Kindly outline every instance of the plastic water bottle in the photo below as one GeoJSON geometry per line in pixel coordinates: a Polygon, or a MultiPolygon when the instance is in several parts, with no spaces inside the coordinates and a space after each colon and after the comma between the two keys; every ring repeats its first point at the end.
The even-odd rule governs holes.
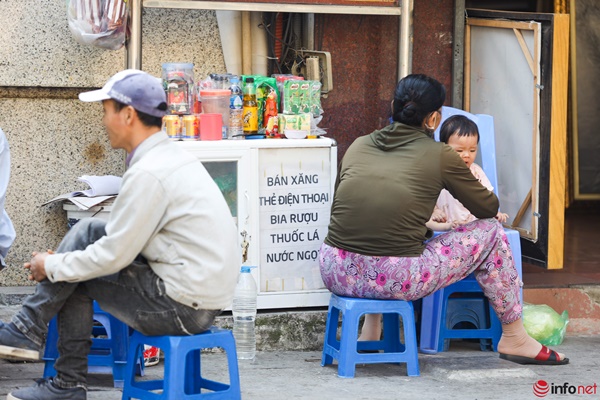
{"type": "Polygon", "coordinates": [[[254,279],[251,273],[251,267],[247,266],[242,266],[234,294],[232,310],[234,320],[233,333],[236,341],[237,353],[238,359],[254,359],[256,351],[255,322],[257,307],[257,287],[254,279]]]}
{"type": "Polygon", "coordinates": [[[229,132],[229,138],[243,138],[243,119],[242,121],[243,105],[242,90],[239,84],[239,78],[233,75],[230,79],[230,85],[229,89],[231,90],[230,105],[229,132]]]}

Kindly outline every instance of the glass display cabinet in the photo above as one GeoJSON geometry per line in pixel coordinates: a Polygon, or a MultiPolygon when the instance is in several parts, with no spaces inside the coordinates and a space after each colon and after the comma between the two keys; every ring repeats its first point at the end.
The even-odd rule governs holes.
{"type": "Polygon", "coordinates": [[[337,148],[334,140],[327,138],[313,139],[275,139],[207,141],[182,141],[177,144],[199,158],[221,190],[228,204],[239,231],[240,252],[247,251],[245,265],[256,266],[252,272],[258,287],[258,309],[269,309],[322,306],[328,305],[330,293],[324,286],[320,276],[318,260],[318,251],[327,231],[337,166],[337,148]]]}

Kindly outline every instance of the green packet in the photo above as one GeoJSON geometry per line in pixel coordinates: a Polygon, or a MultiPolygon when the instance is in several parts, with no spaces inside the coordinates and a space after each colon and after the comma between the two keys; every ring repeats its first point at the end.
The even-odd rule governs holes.
{"type": "Polygon", "coordinates": [[[321,105],[320,96],[321,86],[321,82],[308,80],[304,81],[294,80],[288,80],[283,83],[282,113],[287,114],[292,114],[311,113],[314,117],[321,115],[323,111],[321,105]]]}

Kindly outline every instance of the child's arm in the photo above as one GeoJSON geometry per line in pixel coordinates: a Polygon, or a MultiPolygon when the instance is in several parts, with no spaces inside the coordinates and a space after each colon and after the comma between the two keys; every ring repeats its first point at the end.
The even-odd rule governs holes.
{"type": "Polygon", "coordinates": [[[446,222],[447,218],[445,212],[440,208],[436,205],[434,208],[434,210],[430,219],[430,221],[437,222],[441,223],[446,222]]]}
{"type": "Polygon", "coordinates": [[[495,218],[499,221],[499,222],[504,223],[506,222],[509,216],[505,213],[499,212],[498,213],[495,218]]]}
{"type": "MultiPolygon", "coordinates": [[[[493,187],[490,182],[485,173],[481,167],[475,163],[473,163],[470,168],[473,174],[480,182],[484,186],[489,190],[493,192],[493,187]]],[[[506,222],[509,216],[505,213],[498,212],[495,217],[499,222],[504,223],[506,222]]]]}
{"type": "Polygon", "coordinates": [[[447,222],[447,218],[445,212],[441,208],[436,205],[432,214],[429,221],[427,221],[426,226],[430,229],[434,231],[447,231],[452,229],[451,224],[447,222]]]}
{"type": "Polygon", "coordinates": [[[437,222],[430,219],[426,224],[427,228],[428,228],[434,231],[448,231],[452,229],[453,229],[452,223],[446,222],[437,222]]]}

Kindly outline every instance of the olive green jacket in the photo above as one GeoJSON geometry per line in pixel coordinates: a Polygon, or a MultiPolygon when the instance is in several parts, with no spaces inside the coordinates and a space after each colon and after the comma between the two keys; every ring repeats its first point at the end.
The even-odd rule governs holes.
{"type": "Polygon", "coordinates": [[[445,188],[478,218],[491,218],[497,214],[499,204],[496,195],[481,185],[458,155],[451,147],[433,140],[421,129],[395,122],[387,127],[356,139],[346,152],[338,171],[326,244],[363,255],[412,257],[421,255],[426,240],[432,236],[432,232],[424,225],[430,218],[440,191],[445,188]]]}

